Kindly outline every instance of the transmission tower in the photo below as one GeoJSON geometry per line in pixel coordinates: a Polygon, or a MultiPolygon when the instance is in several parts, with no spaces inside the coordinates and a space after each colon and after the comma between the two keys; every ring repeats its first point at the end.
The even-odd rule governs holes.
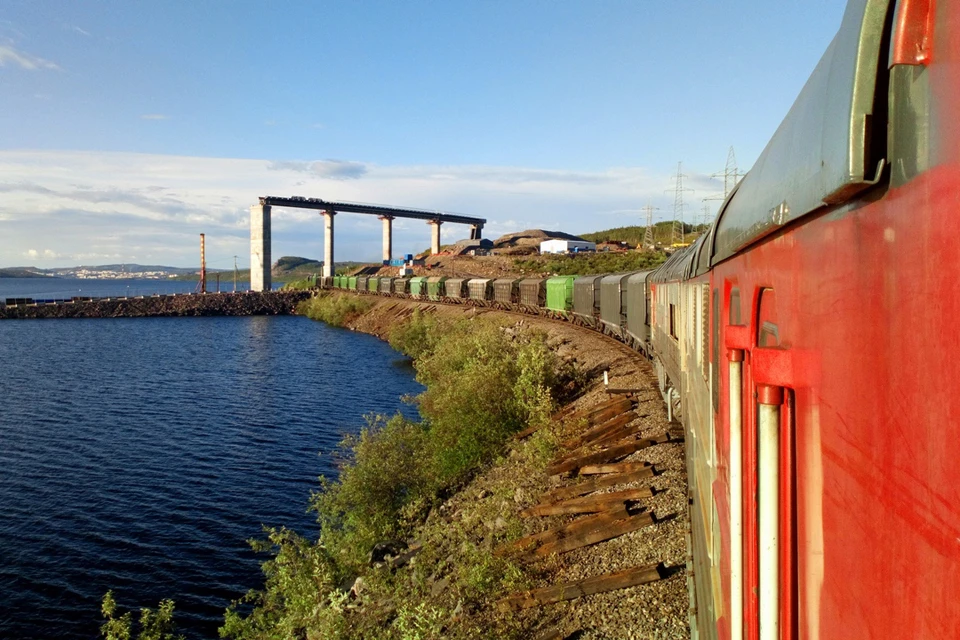
{"type": "Polygon", "coordinates": [[[683,243],[685,234],[683,224],[684,212],[683,191],[693,191],[693,189],[683,187],[682,182],[683,178],[688,176],[682,174],[682,162],[678,162],[675,189],[674,216],[671,231],[671,244],[683,243]]]}
{"type": "Polygon", "coordinates": [[[704,202],[701,216],[702,218],[702,224],[705,226],[709,225],[713,217],[709,204],[704,202]]]}
{"type": "Polygon", "coordinates": [[[724,189],[723,194],[714,194],[703,199],[704,201],[709,200],[725,200],[736,185],[740,178],[746,175],[739,172],[737,165],[733,146],[730,146],[724,171],[711,174],[710,178],[718,178],[722,177],[724,181],[724,189]]]}
{"type": "Polygon", "coordinates": [[[646,215],[646,228],[641,246],[645,249],[650,249],[655,247],[655,242],[653,222],[653,212],[660,209],[649,204],[648,204],[641,209],[646,215]]]}

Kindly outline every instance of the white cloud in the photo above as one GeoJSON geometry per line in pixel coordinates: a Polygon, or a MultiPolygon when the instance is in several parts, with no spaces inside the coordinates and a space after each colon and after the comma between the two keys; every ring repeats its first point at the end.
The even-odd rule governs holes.
{"type": "Polygon", "coordinates": [[[76,25],[73,25],[68,27],[73,31],[82,35],[86,37],[91,37],[91,34],[87,31],[76,25]]]}
{"type": "MultiPolygon", "coordinates": [[[[55,151],[0,151],[0,266],[18,266],[24,258],[23,247],[45,246],[29,256],[40,266],[73,266],[81,256],[112,256],[111,261],[134,262],[133,255],[151,255],[154,262],[184,267],[198,263],[197,234],[206,232],[208,260],[212,267],[231,268],[235,254],[246,264],[249,253],[249,208],[262,196],[299,195],[327,200],[375,203],[469,215],[488,219],[483,235],[493,238],[505,233],[536,227],[579,233],[642,222],[641,207],[649,202],[658,207],[657,220],[672,217],[671,176],[636,168],[617,168],[593,172],[481,166],[387,166],[336,160],[272,162],[267,160],[184,157],[127,153],[55,151]]],[[[323,256],[323,226],[320,216],[311,210],[275,208],[273,212],[273,255],[323,256]]],[[[343,214],[336,218],[337,256],[341,259],[380,259],[380,225],[370,216],[343,214]]],[[[419,220],[396,220],[394,246],[397,254],[419,251],[429,244],[430,229],[419,220]]],[[[687,183],[697,189],[688,202],[688,218],[699,205],[699,196],[716,191],[716,184],[691,172],[687,183]]],[[[467,237],[468,227],[449,224],[443,226],[444,241],[467,237]]]]}
{"type": "Polygon", "coordinates": [[[170,116],[162,114],[145,114],[140,116],[141,119],[146,120],[166,120],[170,119],[170,116]]]}
{"type": "Polygon", "coordinates": [[[15,65],[27,70],[61,70],[60,66],[52,62],[39,57],[15,50],[12,45],[0,45],[0,67],[8,66],[8,64],[15,65]]]}

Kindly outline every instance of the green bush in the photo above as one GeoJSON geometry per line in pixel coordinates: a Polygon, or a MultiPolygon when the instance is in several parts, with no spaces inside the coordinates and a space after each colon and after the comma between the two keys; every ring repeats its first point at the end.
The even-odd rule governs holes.
{"type": "Polygon", "coordinates": [[[224,624],[219,631],[220,637],[247,640],[298,638],[305,637],[308,630],[321,630],[325,639],[333,640],[347,636],[343,609],[347,596],[335,588],[341,576],[322,541],[311,542],[288,529],[267,529],[267,540],[250,542],[255,550],[272,554],[272,558],[261,565],[266,579],[264,591],[251,591],[226,610],[224,624]],[[250,610],[246,617],[240,612],[250,610]]]}
{"type": "Polygon", "coordinates": [[[433,350],[439,337],[437,320],[432,316],[424,313],[417,307],[408,321],[394,325],[389,334],[389,343],[396,350],[407,355],[415,360],[425,355],[433,350]]]}
{"type": "Polygon", "coordinates": [[[435,485],[428,462],[428,436],[424,425],[410,421],[398,414],[389,419],[379,416],[368,418],[368,425],[356,436],[348,436],[341,442],[340,449],[348,459],[341,467],[339,477],[334,482],[321,477],[321,490],[311,496],[311,508],[317,511],[324,539],[330,547],[338,550],[338,561],[353,568],[363,562],[370,548],[379,541],[406,537],[414,522],[403,513],[430,494],[435,485]]]}
{"type": "Polygon", "coordinates": [[[366,312],[373,305],[373,301],[351,294],[333,293],[319,295],[300,303],[297,308],[297,313],[333,326],[342,327],[352,320],[366,312]]]}
{"type": "MultiPolygon", "coordinates": [[[[156,611],[149,608],[142,608],[139,620],[139,632],[136,636],[137,640],[183,640],[183,636],[176,635],[176,626],[173,619],[174,608],[174,602],[168,599],[160,602],[156,611]]],[[[108,591],[103,598],[101,608],[102,613],[106,621],[101,627],[100,631],[105,640],[132,640],[134,627],[132,613],[127,612],[117,617],[117,605],[112,591],[108,591]]]]}
{"type": "Polygon", "coordinates": [[[317,281],[316,277],[308,277],[302,279],[291,281],[283,285],[282,290],[307,290],[315,288],[317,285],[317,281]]]}

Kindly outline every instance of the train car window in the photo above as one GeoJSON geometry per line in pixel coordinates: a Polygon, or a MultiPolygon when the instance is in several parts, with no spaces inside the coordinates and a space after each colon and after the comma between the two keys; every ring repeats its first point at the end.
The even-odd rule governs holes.
{"type": "Polygon", "coordinates": [[[776,296],[774,289],[770,288],[766,288],[761,291],[758,314],[758,326],[757,347],[777,348],[781,346],[782,337],[779,330],[777,313],[776,296]]]}
{"type": "Polygon", "coordinates": [[[729,316],[729,325],[736,326],[742,325],[741,304],[740,291],[738,287],[733,287],[730,293],[729,316]]]}
{"type": "Polygon", "coordinates": [[[888,130],[888,151],[891,167],[891,185],[895,187],[905,184],[928,168],[930,163],[930,94],[929,79],[926,66],[930,60],[934,28],[932,2],[899,2],[896,9],[889,62],[890,74],[888,93],[889,125],[888,130]]]}
{"type": "Polygon", "coordinates": [[[669,304],[669,334],[673,339],[677,340],[678,338],[676,322],[676,306],[673,304],[669,304]]]}
{"type": "Polygon", "coordinates": [[[714,287],[712,297],[712,343],[711,380],[713,407],[715,412],[719,410],[720,389],[719,386],[719,324],[720,308],[719,304],[720,298],[718,289],[714,287]]]}

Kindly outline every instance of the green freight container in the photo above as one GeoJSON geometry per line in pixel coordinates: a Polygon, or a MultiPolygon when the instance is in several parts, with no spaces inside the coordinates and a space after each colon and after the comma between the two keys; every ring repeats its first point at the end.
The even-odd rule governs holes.
{"type": "Polygon", "coordinates": [[[546,288],[546,304],[547,308],[557,311],[566,312],[571,311],[573,302],[574,282],[577,276],[555,276],[547,279],[546,288]]]}
{"type": "Polygon", "coordinates": [[[334,276],[333,279],[333,287],[336,288],[340,288],[340,276],[334,276]]]}
{"type": "Polygon", "coordinates": [[[351,290],[356,290],[357,286],[358,278],[355,276],[348,276],[347,279],[347,288],[351,290]]]}
{"type": "Polygon", "coordinates": [[[422,276],[418,276],[410,279],[409,290],[410,295],[414,297],[425,297],[427,292],[426,289],[426,282],[427,278],[422,276]]]}
{"type": "Polygon", "coordinates": [[[444,284],[448,278],[444,276],[433,276],[427,278],[427,293],[430,300],[439,301],[444,296],[445,290],[444,284]]]}
{"type": "Polygon", "coordinates": [[[368,280],[368,291],[373,292],[379,292],[379,283],[380,277],[370,277],[368,280]]]}
{"type": "Polygon", "coordinates": [[[367,283],[369,278],[366,276],[357,276],[357,286],[356,288],[360,291],[367,291],[368,287],[367,283]]]}

